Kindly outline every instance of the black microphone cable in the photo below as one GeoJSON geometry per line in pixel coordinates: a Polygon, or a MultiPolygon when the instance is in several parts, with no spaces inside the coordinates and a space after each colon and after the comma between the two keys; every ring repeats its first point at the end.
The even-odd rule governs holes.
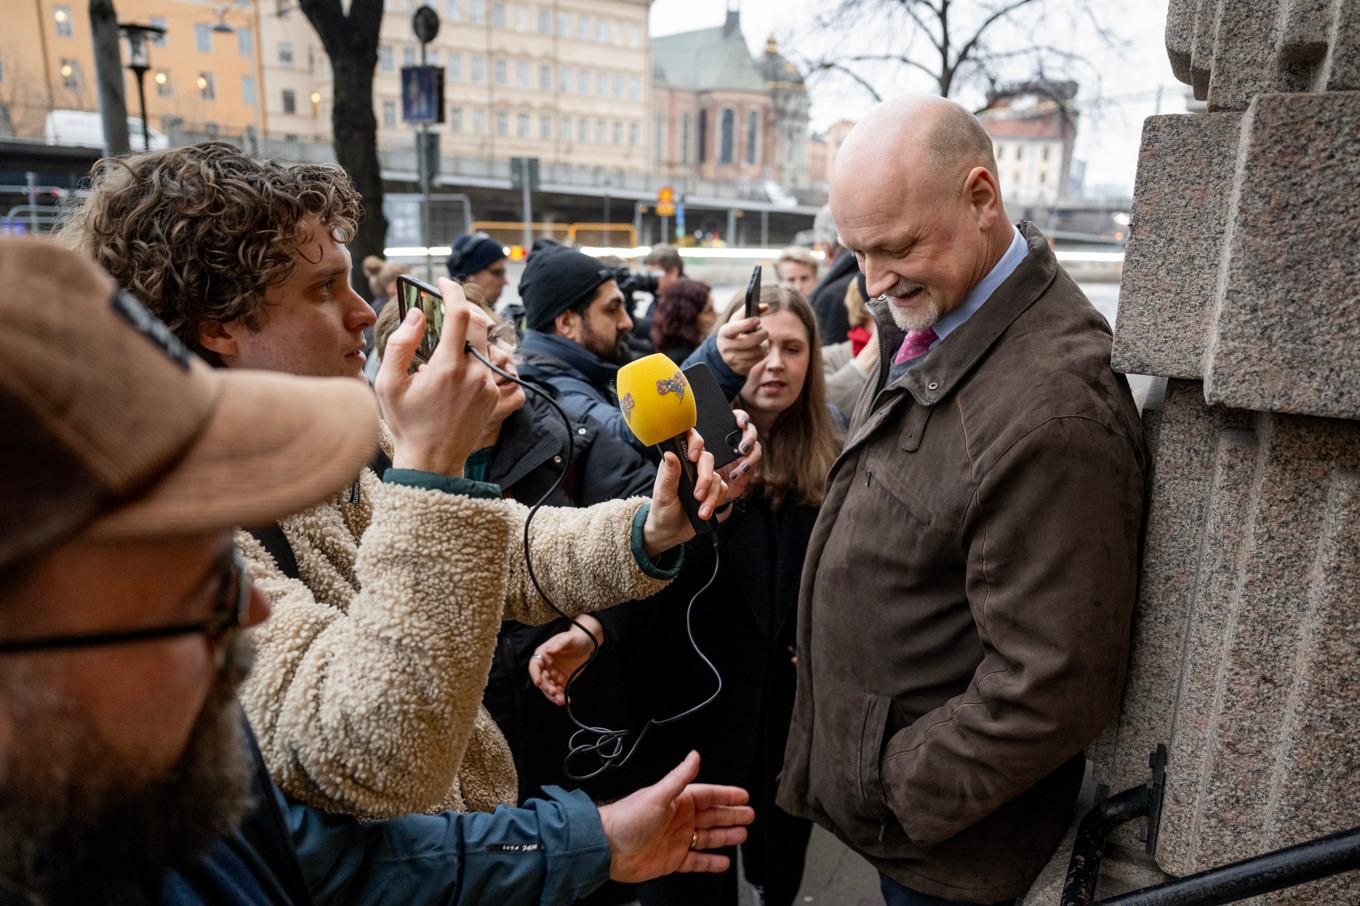
{"type": "Polygon", "coordinates": [[[721,674],[694,637],[693,610],[696,602],[716,581],[720,568],[720,550],[717,532],[713,532],[714,566],[710,577],[688,602],[686,609],[686,631],[693,650],[714,676],[717,688],[704,700],[674,715],[664,718],[649,718],[638,733],[631,746],[624,747],[631,730],[592,726],[581,721],[573,711],[571,691],[575,681],[590,665],[601,649],[593,634],[555,603],[542,587],[534,569],[530,543],[531,525],[537,513],[560,487],[574,458],[573,430],[570,419],[552,394],[498,367],[469,342],[466,350],[498,376],[512,381],[526,391],[537,395],[552,407],[563,421],[567,438],[567,454],[563,468],[553,483],[531,507],[524,523],[523,548],[527,571],[533,588],[552,610],[568,621],[590,640],[591,650],[585,661],[572,672],[564,687],[566,713],[576,729],[569,742],[570,748],[562,763],[565,776],[577,782],[593,779],[608,770],[624,766],[632,757],[652,727],[670,724],[695,714],[714,701],[723,689],[721,674]],[[572,771],[573,760],[589,756],[598,759],[598,766],[581,774],[572,771]]]}

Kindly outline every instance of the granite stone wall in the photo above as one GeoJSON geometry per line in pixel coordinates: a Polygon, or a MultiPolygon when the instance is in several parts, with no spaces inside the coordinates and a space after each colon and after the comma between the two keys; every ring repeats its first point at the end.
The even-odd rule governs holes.
{"type": "MultiPolygon", "coordinates": [[[[1181,876],[1360,824],[1360,318],[1360,0],[1171,0],[1166,42],[1174,71],[1207,105],[1208,113],[1152,117],[1144,128],[1113,355],[1117,370],[1166,378],[1143,409],[1154,458],[1129,679],[1120,715],[1090,752],[1095,780],[1116,792],[1147,780],[1149,753],[1160,743],[1169,748],[1166,794],[1153,863],[1166,874],[1181,876]]],[[[1263,904],[1360,904],[1360,871],[1260,898],[1263,904]]],[[[1141,845],[1132,826],[1117,836],[1113,858],[1134,861],[1141,845]]],[[[1057,903],[1053,880],[1068,848],[1026,903],[1057,903]]]]}

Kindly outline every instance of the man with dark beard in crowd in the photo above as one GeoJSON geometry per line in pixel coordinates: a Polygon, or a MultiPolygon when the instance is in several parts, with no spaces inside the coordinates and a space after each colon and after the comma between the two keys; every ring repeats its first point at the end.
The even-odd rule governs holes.
{"type": "Polygon", "coordinates": [[[247,371],[214,371],[189,353],[167,328],[87,261],[44,240],[0,240],[0,408],[6,429],[0,455],[0,656],[0,901],[6,904],[412,902],[570,903],[609,877],[639,881],[672,870],[723,870],[728,860],[699,851],[738,843],[751,816],[741,790],[689,784],[699,767],[695,754],[659,783],[599,809],[582,794],[548,789],[548,798],[490,814],[410,816],[366,824],[290,802],[272,785],[233,696],[247,664],[237,634],[268,617],[268,601],[252,584],[232,543],[232,526],[265,522],[334,494],[370,459],[378,437],[376,405],[362,383],[247,371]]]}

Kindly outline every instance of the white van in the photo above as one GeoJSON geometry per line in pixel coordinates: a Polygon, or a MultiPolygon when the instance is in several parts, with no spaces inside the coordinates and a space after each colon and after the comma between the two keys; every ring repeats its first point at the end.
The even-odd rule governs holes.
{"type": "MultiPolygon", "coordinates": [[[[101,115],[97,112],[74,110],[54,110],[47,115],[45,127],[45,141],[49,144],[56,144],[98,148],[104,148],[104,138],[101,115]]],[[[142,120],[138,117],[128,116],[129,145],[133,151],[143,151],[142,120]]],[[[148,133],[151,150],[165,149],[170,145],[165,135],[153,128],[148,133]]]]}

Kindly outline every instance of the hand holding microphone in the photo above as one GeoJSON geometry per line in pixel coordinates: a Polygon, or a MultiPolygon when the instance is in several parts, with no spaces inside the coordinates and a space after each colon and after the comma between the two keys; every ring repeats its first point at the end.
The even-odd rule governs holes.
{"type": "Polygon", "coordinates": [[[654,504],[647,521],[658,520],[657,530],[669,536],[685,535],[680,540],[688,540],[694,533],[683,533],[678,526],[674,503],[677,499],[688,525],[697,533],[711,532],[711,516],[726,492],[725,482],[713,473],[712,456],[703,452],[703,440],[693,429],[698,419],[694,394],[683,372],[667,356],[657,353],[622,366],[616,378],[621,411],[630,429],[644,444],[657,446],[663,453],[654,494],[654,504]]]}

